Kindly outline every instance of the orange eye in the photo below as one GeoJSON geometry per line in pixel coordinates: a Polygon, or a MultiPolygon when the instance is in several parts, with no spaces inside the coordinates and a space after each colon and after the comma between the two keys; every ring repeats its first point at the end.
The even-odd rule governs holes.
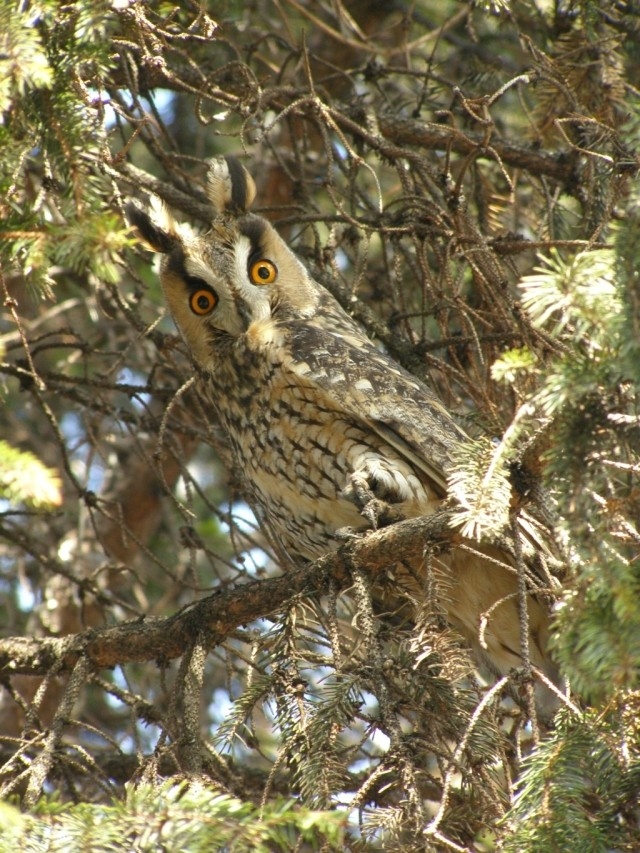
{"type": "Polygon", "coordinates": [[[273,283],[277,277],[277,268],[272,262],[266,259],[260,259],[250,265],[249,274],[251,281],[255,284],[260,285],[273,283]]]}
{"type": "Polygon", "coordinates": [[[189,304],[192,311],[196,314],[202,316],[209,314],[217,305],[218,299],[215,293],[208,289],[199,289],[190,296],[189,304]]]}

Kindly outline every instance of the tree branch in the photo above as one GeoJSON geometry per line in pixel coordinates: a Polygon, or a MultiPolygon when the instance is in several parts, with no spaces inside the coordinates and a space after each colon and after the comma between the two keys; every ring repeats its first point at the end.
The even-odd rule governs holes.
{"type": "MultiPolygon", "coordinates": [[[[368,128],[367,118],[359,107],[354,110],[332,110],[332,117],[342,129],[359,138],[364,139],[375,149],[384,148],[385,143],[398,146],[410,146],[420,149],[454,152],[465,155],[479,150],[479,157],[495,160],[497,155],[506,166],[524,170],[534,175],[543,175],[570,187],[575,178],[576,155],[570,149],[553,154],[536,150],[533,144],[529,146],[518,145],[493,135],[491,139],[490,148],[486,147],[484,135],[461,130],[447,125],[382,113],[375,117],[380,137],[378,141],[368,128]]],[[[178,90],[190,88],[202,97],[228,104],[241,102],[247,98],[244,80],[227,80],[224,93],[199,73],[183,68],[177,76],[170,76],[157,64],[151,67],[143,64],[139,70],[142,91],[162,88],[178,90]]],[[[260,93],[258,102],[253,105],[256,110],[276,109],[282,111],[292,108],[299,113],[305,111],[305,106],[313,107],[313,98],[308,97],[308,93],[298,87],[282,85],[272,87],[260,93]]],[[[386,151],[387,156],[393,156],[392,152],[386,151]]],[[[258,100],[257,91],[253,96],[258,100]]],[[[118,165],[119,171],[125,171],[118,165]]]]}
{"type": "Polygon", "coordinates": [[[137,619],[104,629],[92,629],[62,638],[12,637],[0,641],[0,678],[15,674],[32,675],[70,671],[81,656],[86,656],[96,668],[108,668],[129,662],[155,661],[164,662],[180,657],[197,637],[209,636],[209,648],[217,645],[238,627],[276,612],[297,595],[320,595],[326,593],[331,580],[342,590],[351,584],[350,568],[355,565],[374,575],[397,564],[400,559],[409,562],[421,559],[427,544],[446,541],[455,535],[449,525],[450,513],[440,512],[427,517],[407,520],[353,540],[336,551],[307,566],[291,570],[281,576],[247,583],[232,589],[216,592],[172,616],[137,619]]]}
{"type": "MultiPolygon", "coordinates": [[[[480,158],[495,160],[496,153],[505,165],[524,170],[534,175],[543,175],[556,180],[562,184],[570,184],[575,172],[575,158],[570,151],[562,152],[553,155],[534,150],[533,146],[528,147],[514,144],[492,136],[489,149],[485,146],[483,136],[447,126],[417,120],[381,115],[378,119],[378,126],[384,138],[398,145],[409,145],[432,150],[451,150],[459,154],[467,154],[480,150],[480,158]]],[[[348,127],[353,132],[363,134],[364,127],[356,121],[348,127]]]]}

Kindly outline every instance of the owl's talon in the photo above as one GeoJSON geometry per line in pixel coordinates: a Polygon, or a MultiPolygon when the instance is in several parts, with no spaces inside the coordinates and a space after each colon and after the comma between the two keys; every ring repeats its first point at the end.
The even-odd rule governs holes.
{"type": "Polygon", "coordinates": [[[367,521],[370,527],[374,530],[378,530],[379,523],[383,510],[383,502],[373,498],[360,508],[360,513],[367,521]]]}
{"type": "Polygon", "coordinates": [[[348,485],[343,491],[343,495],[353,501],[372,530],[376,530],[402,519],[402,515],[392,508],[390,504],[375,496],[365,475],[361,473],[355,473],[350,476],[348,485]]]}
{"type": "Polygon", "coordinates": [[[334,534],[336,538],[345,541],[355,540],[361,538],[367,531],[358,530],[358,529],[351,526],[345,526],[335,530],[334,534]]]}
{"type": "Polygon", "coordinates": [[[370,528],[374,530],[378,529],[378,522],[379,510],[378,505],[380,503],[371,489],[367,478],[363,473],[357,472],[350,475],[348,485],[343,491],[343,495],[353,502],[357,507],[370,528]]]}
{"type": "Polygon", "coordinates": [[[404,515],[394,508],[388,503],[379,499],[375,499],[361,511],[364,516],[368,517],[367,513],[375,514],[375,521],[372,525],[373,529],[379,529],[400,521],[404,519],[404,515]]]}

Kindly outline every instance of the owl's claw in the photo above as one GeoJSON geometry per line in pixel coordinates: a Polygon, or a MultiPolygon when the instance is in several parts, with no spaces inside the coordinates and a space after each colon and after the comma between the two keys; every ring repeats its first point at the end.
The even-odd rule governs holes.
{"type": "Polygon", "coordinates": [[[373,531],[402,519],[402,515],[392,508],[390,504],[376,497],[370,486],[368,479],[361,473],[356,472],[350,476],[348,485],[342,493],[355,503],[366,522],[373,531]]]}
{"type": "Polygon", "coordinates": [[[338,539],[346,542],[361,538],[366,531],[359,530],[351,526],[345,526],[334,530],[334,536],[338,539]]]}

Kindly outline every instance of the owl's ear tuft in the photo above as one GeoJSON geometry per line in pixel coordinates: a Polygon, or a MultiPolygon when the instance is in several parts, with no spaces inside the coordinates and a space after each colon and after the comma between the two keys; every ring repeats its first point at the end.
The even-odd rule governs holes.
{"type": "Polygon", "coordinates": [[[228,212],[236,215],[244,213],[249,209],[256,195],[255,183],[247,170],[235,157],[229,156],[211,159],[207,179],[207,194],[215,209],[217,214],[228,212]]]}
{"type": "Polygon", "coordinates": [[[133,200],[128,203],[125,210],[127,220],[136,230],[139,236],[153,251],[164,254],[169,254],[177,242],[181,242],[178,226],[168,209],[157,197],[151,197],[148,209],[144,207],[139,201],[133,200]]]}

